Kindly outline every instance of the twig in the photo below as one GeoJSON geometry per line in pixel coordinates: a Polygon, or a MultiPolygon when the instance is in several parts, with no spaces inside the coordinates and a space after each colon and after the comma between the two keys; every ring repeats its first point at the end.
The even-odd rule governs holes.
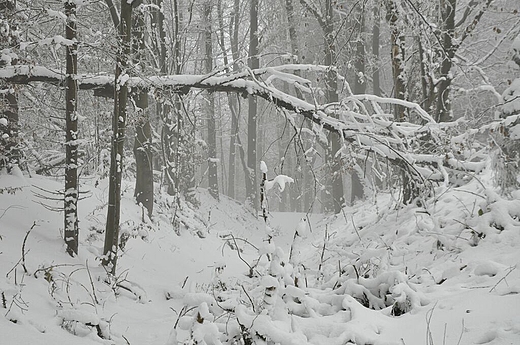
{"type": "Polygon", "coordinates": [[[88,263],[88,259],[87,259],[85,264],[86,268],[88,274],[92,289],[93,296],[95,301],[95,303],[99,305],[99,302],[96,295],[95,290],[94,284],[92,278],[89,268],[88,263]]]}
{"type": "Polygon", "coordinates": [[[460,345],[462,338],[464,333],[465,325],[464,319],[462,319],[462,326],[461,333],[459,339],[457,343],[457,345],[460,345]]]}
{"type": "Polygon", "coordinates": [[[360,241],[360,244],[362,244],[362,240],[360,235],[354,222],[354,218],[355,217],[351,216],[351,219],[353,227],[360,241]]]}
{"type": "Polygon", "coordinates": [[[516,269],[516,265],[514,266],[513,266],[509,268],[509,272],[503,277],[491,288],[489,292],[491,292],[497,287],[499,283],[506,279],[510,273],[511,273],[516,269]]]}
{"type": "Polygon", "coordinates": [[[328,224],[326,224],[325,229],[324,237],[324,241],[320,258],[320,263],[317,271],[321,273],[321,267],[322,269],[324,255],[328,238],[328,224]]]}
{"type": "Polygon", "coordinates": [[[21,263],[24,270],[25,274],[28,274],[28,271],[25,265],[25,249],[26,241],[31,231],[36,225],[36,221],[34,221],[32,226],[31,227],[27,232],[24,238],[22,245],[22,258],[21,263]]]}
{"type": "MultiPolygon", "coordinates": [[[[6,273],[6,278],[8,278],[9,274],[15,269],[22,260],[22,258],[20,258],[16,264],[6,273]]],[[[16,275],[16,271],[15,271],[15,275],[16,275]]],[[[16,282],[16,277],[15,280],[16,282]]]]}
{"type": "Polygon", "coordinates": [[[5,209],[1,210],[3,211],[1,215],[0,214],[0,219],[6,214],[8,210],[12,208],[17,209],[25,209],[25,207],[17,205],[11,205],[5,209]]]}
{"type": "Polygon", "coordinates": [[[433,309],[428,310],[426,314],[427,328],[426,333],[426,344],[429,345],[434,345],[433,339],[431,331],[431,320],[433,316],[434,310],[437,304],[436,302],[435,305],[431,308],[433,309]]]}
{"type": "Polygon", "coordinates": [[[230,235],[234,242],[237,254],[240,260],[246,264],[249,267],[250,271],[250,276],[254,275],[253,274],[253,267],[241,256],[240,251],[236,242],[234,235],[230,234],[232,235],[230,235]]]}
{"type": "Polygon", "coordinates": [[[246,295],[250,302],[253,310],[254,313],[255,311],[255,307],[253,302],[251,298],[245,289],[243,285],[241,285],[242,289],[246,295]]]}
{"type": "Polygon", "coordinates": [[[185,286],[189,278],[189,276],[186,276],[181,287],[183,289],[185,286]]]}

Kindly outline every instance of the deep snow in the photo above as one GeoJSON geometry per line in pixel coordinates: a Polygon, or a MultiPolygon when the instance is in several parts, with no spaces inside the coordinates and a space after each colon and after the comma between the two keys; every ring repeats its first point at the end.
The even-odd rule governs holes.
{"type": "Polygon", "coordinates": [[[208,344],[232,343],[242,337],[237,320],[258,339],[283,344],[520,344],[520,207],[520,192],[509,198],[499,196],[493,188],[489,172],[461,187],[439,188],[423,207],[413,206],[397,208],[390,194],[379,194],[376,201],[359,203],[335,216],[271,213],[268,226],[251,215],[242,204],[224,197],[217,203],[203,190],[199,191],[202,207],[197,211],[186,207],[181,211],[183,222],[177,232],[170,223],[174,213],[165,206],[173,202],[164,196],[159,198],[153,219],[142,222],[142,211],[133,201],[133,184],[125,181],[121,229],[130,236],[118,263],[118,276],[110,281],[100,265],[108,188],[105,181],[94,187],[94,181],[83,180],[83,200],[79,202],[81,237],[79,257],[71,258],[65,253],[62,237],[62,214],[51,209],[62,206],[56,191],[62,189],[62,181],[50,178],[3,175],[0,179],[0,256],[0,313],[0,344],[171,344],[187,342],[189,338],[208,344]],[[394,317],[396,304],[406,309],[404,314],[394,317]],[[309,226],[302,225],[302,218],[308,217],[309,226]]]}

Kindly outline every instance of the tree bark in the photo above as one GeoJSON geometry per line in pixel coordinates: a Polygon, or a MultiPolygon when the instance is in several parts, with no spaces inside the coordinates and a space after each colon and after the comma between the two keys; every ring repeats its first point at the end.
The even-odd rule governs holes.
{"type": "Polygon", "coordinates": [[[128,87],[126,82],[120,80],[120,77],[126,74],[130,52],[131,27],[132,23],[132,6],[126,1],[121,1],[121,17],[119,35],[118,39],[119,45],[116,59],[115,82],[114,109],[112,128],[113,133],[112,136],[111,159],[109,183],[109,195],[107,219],[105,236],[103,264],[113,276],[116,272],[118,246],[119,242],[119,236],[121,196],[121,185],[123,166],[124,147],[127,111],[128,87]]]}
{"type": "Polygon", "coordinates": [[[74,256],[78,254],[78,245],[79,227],[77,211],[77,206],[79,194],[77,169],[78,167],[78,119],[77,108],[78,86],[75,77],[77,73],[77,53],[78,47],[76,39],[77,35],[76,26],[76,2],[69,0],[65,1],[65,14],[67,18],[66,25],[66,38],[74,43],[66,46],[66,136],[66,140],[65,144],[66,150],[65,175],[64,208],[64,238],[66,245],[66,251],[69,255],[74,256]]]}

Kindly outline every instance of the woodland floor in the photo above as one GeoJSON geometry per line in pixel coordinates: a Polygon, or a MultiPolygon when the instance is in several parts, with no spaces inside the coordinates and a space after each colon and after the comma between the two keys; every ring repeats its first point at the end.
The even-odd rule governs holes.
{"type": "Polygon", "coordinates": [[[390,194],[382,194],[346,209],[338,216],[309,214],[310,228],[294,240],[294,232],[304,214],[270,213],[268,227],[245,210],[242,204],[223,197],[217,203],[203,190],[198,191],[202,206],[197,212],[185,206],[178,214],[183,224],[177,233],[171,225],[173,201],[162,195],[158,198],[153,219],[142,222],[142,210],[133,202],[133,184],[125,181],[121,229],[130,236],[118,263],[118,276],[110,282],[98,259],[102,253],[107,194],[106,180],[94,188],[94,181],[83,180],[80,206],[80,253],[75,259],[66,255],[62,239],[62,214],[51,209],[62,205],[51,191],[62,190],[61,182],[53,178],[1,176],[0,187],[21,187],[13,194],[5,192],[0,195],[0,344],[130,344],[135,345],[188,343],[225,344],[240,343],[244,338],[236,319],[246,328],[254,341],[284,344],[398,344],[403,345],[520,344],[520,191],[507,198],[499,195],[492,185],[491,176],[488,172],[460,187],[438,187],[435,194],[421,206],[398,207],[390,194]],[[265,297],[266,287],[275,287],[272,297],[265,297]],[[271,245],[266,242],[267,234],[273,235],[271,245]],[[247,277],[252,265],[254,277],[247,277]],[[292,245],[294,255],[288,260],[292,245]]]}

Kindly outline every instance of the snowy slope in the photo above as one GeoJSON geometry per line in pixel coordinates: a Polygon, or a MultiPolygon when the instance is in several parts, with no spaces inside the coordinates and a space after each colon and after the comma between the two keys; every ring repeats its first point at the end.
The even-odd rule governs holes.
{"type": "Polygon", "coordinates": [[[0,292],[2,296],[0,324],[0,344],[172,344],[193,341],[209,344],[239,343],[250,337],[253,341],[286,344],[520,344],[520,255],[520,197],[505,199],[494,192],[486,176],[463,187],[437,190],[436,195],[419,207],[415,205],[397,209],[390,195],[380,195],[376,201],[357,204],[336,216],[310,215],[306,225],[303,214],[275,213],[270,215],[268,226],[256,219],[241,204],[223,197],[218,204],[204,191],[200,191],[201,207],[197,212],[183,205],[183,223],[177,231],[170,223],[174,213],[165,206],[173,202],[163,195],[159,198],[153,219],[141,223],[142,212],[134,203],[131,182],[124,185],[122,228],[130,237],[118,262],[118,276],[110,280],[99,263],[106,214],[107,186],[102,183],[95,188],[88,180],[82,187],[84,198],[80,203],[81,233],[80,253],[77,258],[67,257],[61,240],[62,214],[50,209],[62,206],[54,192],[62,188],[60,180],[37,177],[1,176],[0,188],[16,187],[15,194],[0,194],[0,292]]]}

